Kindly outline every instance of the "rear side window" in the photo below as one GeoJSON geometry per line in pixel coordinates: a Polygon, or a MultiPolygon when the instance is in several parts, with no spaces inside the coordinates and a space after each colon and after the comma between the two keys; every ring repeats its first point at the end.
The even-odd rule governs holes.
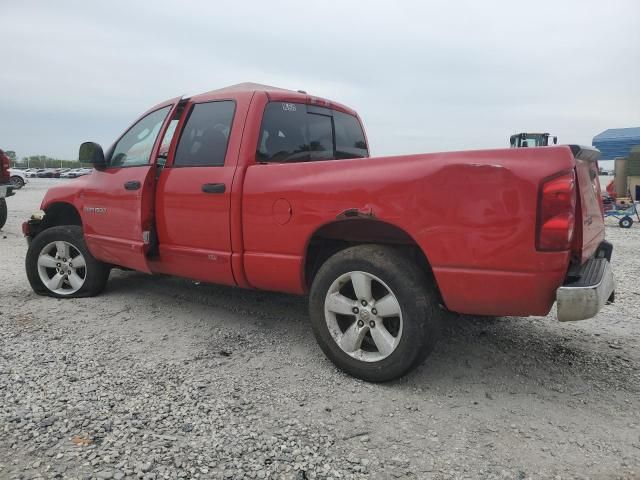
{"type": "Polygon", "coordinates": [[[232,101],[217,101],[207,103],[195,104],[192,108],[179,140],[173,164],[177,167],[192,166],[223,166],[224,162],[236,104],[232,101]]]}
{"type": "Polygon", "coordinates": [[[356,117],[342,112],[334,111],[333,116],[335,128],[336,158],[339,159],[368,157],[368,152],[365,137],[360,123],[356,117]]]}
{"type": "Polygon", "coordinates": [[[297,162],[366,157],[368,153],[361,126],[356,117],[326,108],[295,103],[271,102],[265,108],[257,152],[257,162],[297,162]]]}

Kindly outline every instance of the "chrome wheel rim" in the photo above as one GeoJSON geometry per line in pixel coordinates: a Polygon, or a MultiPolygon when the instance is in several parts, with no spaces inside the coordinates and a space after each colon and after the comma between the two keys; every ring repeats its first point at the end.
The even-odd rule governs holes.
{"type": "Polygon", "coordinates": [[[328,329],[333,339],[343,352],[358,360],[368,362],[378,362],[390,356],[396,349],[402,337],[403,327],[403,318],[399,302],[395,294],[381,279],[367,272],[354,271],[343,274],[332,283],[325,297],[325,317],[328,329]]]}
{"type": "Polygon", "coordinates": [[[24,185],[24,181],[18,177],[11,177],[10,179],[10,183],[15,187],[19,189],[20,188],[24,185]]]}
{"type": "Polygon", "coordinates": [[[74,293],[81,289],[86,279],[86,264],[85,259],[81,253],[76,247],[69,243],[64,241],[57,241],[48,244],[39,252],[37,263],[38,273],[41,281],[47,289],[54,293],[62,295],[69,295],[74,293]]]}

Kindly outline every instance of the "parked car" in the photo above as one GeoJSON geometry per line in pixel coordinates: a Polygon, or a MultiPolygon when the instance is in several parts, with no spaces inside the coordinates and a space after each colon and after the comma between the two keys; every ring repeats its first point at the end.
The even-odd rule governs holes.
{"type": "Polygon", "coordinates": [[[60,175],[60,178],[75,178],[79,175],[77,175],[78,169],[69,169],[68,171],[64,172],[60,175]]]}
{"type": "Polygon", "coordinates": [[[59,176],[62,178],[75,178],[86,175],[90,173],[91,173],[92,169],[82,168],[79,168],[75,169],[71,169],[66,172],[63,173],[59,176]]]}
{"type": "Polygon", "coordinates": [[[60,178],[62,174],[63,174],[72,169],[69,168],[57,168],[59,169],[54,169],[54,178],[60,178]]]}
{"type": "Polygon", "coordinates": [[[9,169],[10,178],[10,182],[15,189],[21,189],[27,182],[26,175],[23,171],[16,169],[9,169]]]}
{"type": "Polygon", "coordinates": [[[54,174],[54,169],[48,168],[44,169],[39,169],[35,175],[39,178],[53,178],[54,174]]]}
{"type": "Polygon", "coordinates": [[[8,209],[6,199],[14,194],[13,190],[14,188],[11,183],[10,164],[10,160],[3,150],[0,149],[0,229],[4,227],[8,216],[8,209]]]}
{"type": "Polygon", "coordinates": [[[41,205],[44,214],[24,223],[23,229],[30,242],[25,267],[30,284],[37,293],[62,298],[96,295],[104,289],[112,266],[242,287],[309,295],[311,327],[322,350],[340,369],[368,381],[394,380],[419,364],[434,347],[438,324],[448,318],[446,312],[495,316],[547,315],[556,300],[558,320],[578,320],[594,316],[613,295],[614,281],[609,262],[613,246],[606,241],[597,174],[597,149],[574,146],[474,151],[370,158],[366,137],[356,112],[341,104],[302,93],[253,84],[243,84],[184,99],[173,99],[155,106],[133,123],[105,154],[97,143],[81,144],[79,161],[94,163],[92,175],[49,189],[41,205]]]}

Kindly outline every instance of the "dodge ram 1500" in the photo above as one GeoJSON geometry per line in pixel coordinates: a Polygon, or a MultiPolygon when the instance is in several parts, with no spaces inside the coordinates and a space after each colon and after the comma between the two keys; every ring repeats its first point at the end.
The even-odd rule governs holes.
{"type": "Polygon", "coordinates": [[[591,318],[613,297],[614,281],[610,265],[612,245],[605,241],[596,150],[575,146],[561,146],[372,157],[358,114],[346,106],[306,94],[257,84],[242,84],[187,98],[174,98],[149,109],[105,153],[99,145],[88,141],[80,146],[80,161],[94,163],[94,174],[50,189],[42,202],[42,212],[22,225],[30,244],[26,260],[27,277],[36,293],[59,297],[93,296],[104,289],[111,267],[122,267],[142,272],[169,274],[206,282],[309,295],[311,326],[322,350],[338,367],[364,380],[383,381],[398,378],[423,361],[433,347],[439,323],[451,312],[496,316],[546,315],[556,301],[559,321],[591,318]]]}

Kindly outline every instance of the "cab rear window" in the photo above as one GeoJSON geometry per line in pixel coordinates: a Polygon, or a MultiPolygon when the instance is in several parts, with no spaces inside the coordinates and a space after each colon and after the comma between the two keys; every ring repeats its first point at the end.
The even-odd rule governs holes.
{"type": "Polygon", "coordinates": [[[363,131],[359,121],[355,116],[326,108],[297,103],[271,102],[266,106],[262,122],[256,158],[258,162],[272,162],[285,163],[368,157],[368,151],[363,131]]]}

